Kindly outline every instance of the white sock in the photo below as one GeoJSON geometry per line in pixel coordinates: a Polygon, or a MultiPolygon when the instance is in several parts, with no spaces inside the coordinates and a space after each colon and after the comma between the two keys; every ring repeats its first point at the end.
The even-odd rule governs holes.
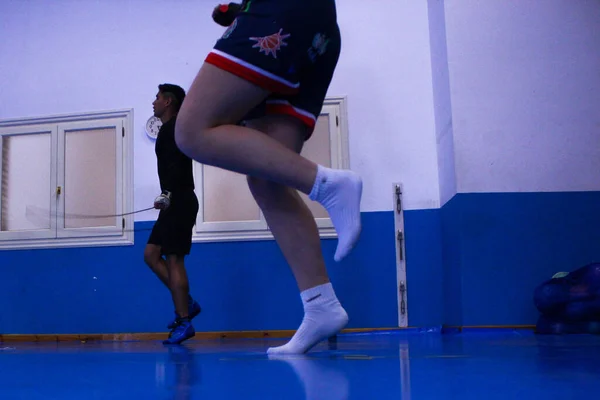
{"type": "Polygon", "coordinates": [[[304,317],[300,326],[290,341],[282,346],[269,348],[267,354],[301,354],[305,353],[321,341],[330,337],[336,334],[348,324],[348,315],[339,302],[335,294],[331,282],[305,290],[300,294],[304,305],[304,317]]]}
{"type": "Polygon", "coordinates": [[[347,170],[340,170],[328,168],[319,165],[315,182],[309,197],[311,200],[319,202],[328,212],[338,235],[338,243],[334,258],[337,262],[345,257],[352,249],[356,243],[361,233],[361,226],[360,205],[362,193],[362,179],[354,172],[347,170]]]}

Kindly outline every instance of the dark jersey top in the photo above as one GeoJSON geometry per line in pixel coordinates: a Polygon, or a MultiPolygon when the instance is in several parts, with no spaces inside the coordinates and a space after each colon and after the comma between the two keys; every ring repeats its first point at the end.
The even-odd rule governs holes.
{"type": "Polygon", "coordinates": [[[174,136],[176,117],[174,117],[162,125],[159,131],[155,145],[155,151],[157,158],[158,172],[161,190],[164,191],[176,192],[188,189],[194,190],[194,184],[192,168],[192,160],[180,151],[176,144],[174,136]]]}

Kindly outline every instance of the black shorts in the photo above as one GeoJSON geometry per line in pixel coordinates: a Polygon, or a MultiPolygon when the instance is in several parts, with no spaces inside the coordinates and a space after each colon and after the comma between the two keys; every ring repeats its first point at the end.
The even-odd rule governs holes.
{"type": "Polygon", "coordinates": [[[241,12],[208,56],[205,61],[273,92],[264,105],[254,110],[253,114],[262,109],[267,114],[286,114],[297,118],[313,130],[320,113],[341,51],[341,41],[334,0],[252,0],[246,9],[241,12]]]}
{"type": "Polygon", "coordinates": [[[186,191],[172,192],[170,206],[165,210],[161,210],[148,240],[148,244],[156,245],[161,247],[161,255],[176,255],[181,256],[188,255],[191,249],[193,230],[199,209],[199,204],[195,193],[192,189],[186,191]]]}

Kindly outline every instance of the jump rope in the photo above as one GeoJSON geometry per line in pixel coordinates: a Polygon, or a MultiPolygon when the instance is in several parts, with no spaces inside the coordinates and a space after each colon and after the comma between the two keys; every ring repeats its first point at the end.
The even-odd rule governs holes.
{"type": "MultiPolygon", "coordinates": [[[[50,214],[50,210],[34,206],[26,206],[26,218],[32,222],[41,222],[39,221],[47,222],[52,217],[68,219],[101,219],[122,217],[156,209],[153,206],[129,212],[117,214],[91,215],[93,214],[60,213],[56,213],[51,216],[50,214]]],[[[143,229],[123,229],[123,232],[135,232],[152,230],[152,228],[147,228],[143,229]]],[[[101,227],[84,227],[76,229],[80,230],[92,231],[95,229],[101,227]]]]}

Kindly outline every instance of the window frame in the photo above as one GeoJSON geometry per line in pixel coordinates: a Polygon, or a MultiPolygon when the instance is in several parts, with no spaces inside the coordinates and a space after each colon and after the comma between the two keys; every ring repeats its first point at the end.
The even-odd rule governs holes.
{"type": "MultiPolygon", "coordinates": [[[[134,140],[133,134],[134,113],[132,108],[103,111],[55,115],[51,116],[7,119],[0,120],[0,136],[31,133],[41,126],[52,128],[50,166],[37,166],[37,168],[51,168],[51,193],[50,222],[50,237],[35,237],[35,231],[0,232],[0,250],[32,249],[78,247],[121,246],[134,244],[134,221],[133,206],[134,202],[133,167],[134,140]],[[115,214],[127,214],[116,218],[116,228],[80,228],[64,229],[64,219],[58,218],[64,211],[64,196],[55,197],[54,189],[64,184],[65,175],[64,164],[65,129],[70,130],[75,127],[82,129],[88,128],[92,129],[102,126],[113,126],[117,123],[115,135],[117,156],[116,195],[117,205],[115,214]]],[[[0,161],[2,160],[1,143],[0,139],[0,161]]],[[[0,188],[0,202],[2,197],[2,188],[0,188]]]]}
{"type": "MultiPolygon", "coordinates": [[[[262,212],[258,208],[259,220],[250,221],[203,222],[204,195],[203,190],[203,176],[204,166],[194,160],[193,165],[193,171],[195,186],[195,190],[199,203],[199,210],[196,224],[193,231],[192,241],[196,243],[246,241],[273,240],[274,238],[265,220],[262,212]]],[[[321,115],[330,115],[330,128],[333,124],[336,129],[330,132],[331,154],[338,159],[332,161],[332,168],[349,169],[349,138],[347,118],[347,96],[332,96],[325,99],[321,115]]],[[[321,239],[338,237],[330,218],[315,218],[321,239]]]]}
{"type": "MultiPolygon", "coordinates": [[[[48,239],[52,238],[55,234],[57,220],[54,218],[49,218],[50,225],[48,229],[44,229],[24,231],[0,231],[0,241],[17,241],[34,239],[39,240],[48,239]]],[[[19,126],[12,128],[9,136],[50,134],[50,152],[56,153],[56,138],[57,126],[54,124],[40,124],[33,126],[19,126]]],[[[55,165],[51,160],[49,190],[56,185],[56,172],[55,165]]],[[[4,141],[0,126],[0,166],[4,161],[4,141]]],[[[3,208],[4,195],[3,188],[0,188],[0,210],[3,208]]],[[[49,211],[51,215],[56,213],[56,202],[51,202],[49,211]]],[[[0,212],[0,224],[2,224],[2,213],[0,212]]]]}

